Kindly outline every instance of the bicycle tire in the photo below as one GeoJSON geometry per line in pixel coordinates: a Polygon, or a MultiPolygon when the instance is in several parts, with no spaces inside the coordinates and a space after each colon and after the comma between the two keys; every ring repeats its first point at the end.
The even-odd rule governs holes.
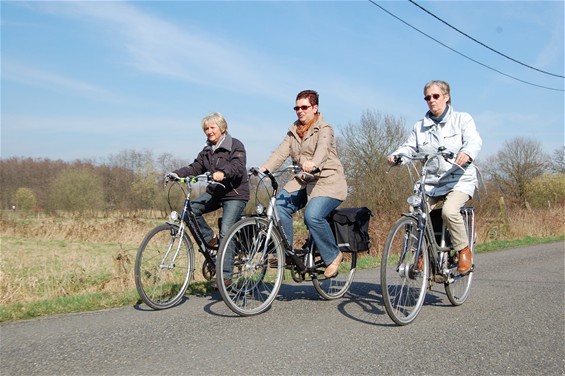
{"type": "Polygon", "coordinates": [[[142,241],[137,254],[135,264],[135,281],[137,290],[144,303],[150,307],[157,310],[170,308],[178,303],[184,295],[192,276],[194,261],[194,252],[193,247],[186,233],[182,234],[182,240],[179,235],[179,225],[167,223],[158,226],[151,230],[142,241]]]}
{"type": "Polygon", "coordinates": [[[415,258],[416,251],[418,244],[418,224],[415,218],[409,217],[401,217],[393,226],[387,238],[383,251],[381,267],[381,288],[386,311],[390,318],[398,325],[406,325],[412,322],[421,310],[424,302],[429,272],[429,257],[425,238],[422,244],[422,261],[418,268],[418,262],[415,258]]]}
{"type": "Polygon", "coordinates": [[[273,228],[270,238],[267,240],[268,219],[260,217],[248,217],[237,222],[228,232],[221,243],[217,258],[217,285],[224,302],[233,312],[241,316],[253,316],[264,312],[269,309],[280,289],[284,274],[284,249],[279,231],[273,228]],[[263,248],[267,243],[267,250],[266,257],[263,257],[263,248]],[[230,266],[230,253],[234,256],[230,266]]]}
{"type": "Polygon", "coordinates": [[[325,278],[322,273],[325,269],[325,265],[319,256],[316,259],[316,266],[320,266],[320,271],[316,277],[312,279],[315,289],[321,297],[327,300],[333,300],[342,297],[348,290],[354,278],[357,260],[357,253],[354,252],[350,253],[344,253],[344,257],[340,265],[336,276],[329,278],[325,278]]]}
{"type": "MultiPolygon", "coordinates": [[[[453,277],[453,281],[445,283],[446,294],[452,305],[457,306],[461,305],[469,298],[473,277],[473,273],[474,265],[470,272],[464,275],[460,275],[457,271],[453,277]]],[[[474,242],[475,238],[474,217],[474,212],[471,208],[472,215],[465,215],[465,224],[468,236],[469,245],[468,245],[472,255],[472,260],[474,260],[474,242]]]]}

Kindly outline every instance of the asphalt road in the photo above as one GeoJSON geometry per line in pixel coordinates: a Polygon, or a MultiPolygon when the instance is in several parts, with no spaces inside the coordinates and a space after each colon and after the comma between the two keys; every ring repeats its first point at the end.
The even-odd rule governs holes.
{"type": "Polygon", "coordinates": [[[412,375],[565,375],[565,241],[546,245],[516,248],[475,256],[476,270],[470,299],[460,307],[451,306],[441,286],[434,287],[415,322],[403,327],[396,326],[385,312],[381,296],[378,270],[359,271],[348,295],[336,301],[322,301],[310,283],[296,284],[285,281],[279,296],[270,310],[259,316],[245,318],[236,316],[225,306],[218,293],[190,297],[174,308],[163,311],[150,311],[144,305],[89,313],[65,315],[42,319],[0,324],[0,374],[5,375],[322,375],[412,375]]]}

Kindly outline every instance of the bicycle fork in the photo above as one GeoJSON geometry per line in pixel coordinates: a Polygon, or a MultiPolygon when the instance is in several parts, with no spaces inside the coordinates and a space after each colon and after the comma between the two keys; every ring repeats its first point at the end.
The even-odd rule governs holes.
{"type": "Polygon", "coordinates": [[[177,227],[173,225],[170,230],[171,237],[168,248],[163,257],[160,263],[159,267],[162,269],[173,269],[175,266],[175,261],[181,249],[182,245],[182,241],[184,233],[184,225],[181,225],[177,227]],[[174,250],[172,249],[175,248],[173,256],[170,258],[170,262],[166,262],[168,261],[170,253],[174,250]],[[176,246],[174,248],[176,238],[179,240],[176,246]]]}

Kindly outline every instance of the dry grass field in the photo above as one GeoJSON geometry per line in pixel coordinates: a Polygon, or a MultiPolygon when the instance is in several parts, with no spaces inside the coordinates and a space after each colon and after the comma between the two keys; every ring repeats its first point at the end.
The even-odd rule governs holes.
{"type": "MultiPolygon", "coordinates": [[[[13,212],[4,212],[0,218],[0,306],[46,300],[62,297],[100,292],[118,293],[135,290],[133,267],[138,246],[147,232],[157,224],[162,223],[163,219],[115,218],[55,218],[37,214],[28,216],[13,212]]],[[[506,213],[505,218],[477,219],[477,244],[495,240],[508,240],[529,237],[552,237],[565,235],[565,207],[537,211],[517,210],[506,213]]],[[[388,230],[392,224],[377,216],[372,219],[370,230],[373,241],[372,255],[378,255],[383,246],[388,230]]],[[[202,258],[197,252],[197,259],[195,281],[205,281],[200,273],[202,258]]],[[[298,235],[296,240],[300,242],[300,228],[297,221],[298,235]]],[[[209,217],[209,223],[216,223],[215,218],[209,217]]]]}

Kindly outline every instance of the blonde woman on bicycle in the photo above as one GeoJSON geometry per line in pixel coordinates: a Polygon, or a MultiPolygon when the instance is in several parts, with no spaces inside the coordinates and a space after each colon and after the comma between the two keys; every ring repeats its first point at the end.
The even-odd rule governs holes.
{"type": "Polygon", "coordinates": [[[389,164],[397,163],[396,155],[403,154],[427,153],[432,154],[436,153],[439,147],[444,147],[455,154],[455,160],[453,164],[441,159],[437,159],[428,166],[428,177],[425,183],[426,192],[429,198],[430,209],[442,207],[442,218],[450,231],[454,248],[459,254],[458,271],[463,274],[469,272],[472,266],[472,256],[463,219],[460,213],[460,209],[473,195],[478,182],[475,166],[471,162],[477,157],[482,145],[482,140],[476,128],[474,120],[468,113],[452,111],[450,87],[446,81],[433,81],[427,83],[424,88],[424,97],[429,109],[424,118],[416,123],[407,141],[386,158],[389,164]]]}

